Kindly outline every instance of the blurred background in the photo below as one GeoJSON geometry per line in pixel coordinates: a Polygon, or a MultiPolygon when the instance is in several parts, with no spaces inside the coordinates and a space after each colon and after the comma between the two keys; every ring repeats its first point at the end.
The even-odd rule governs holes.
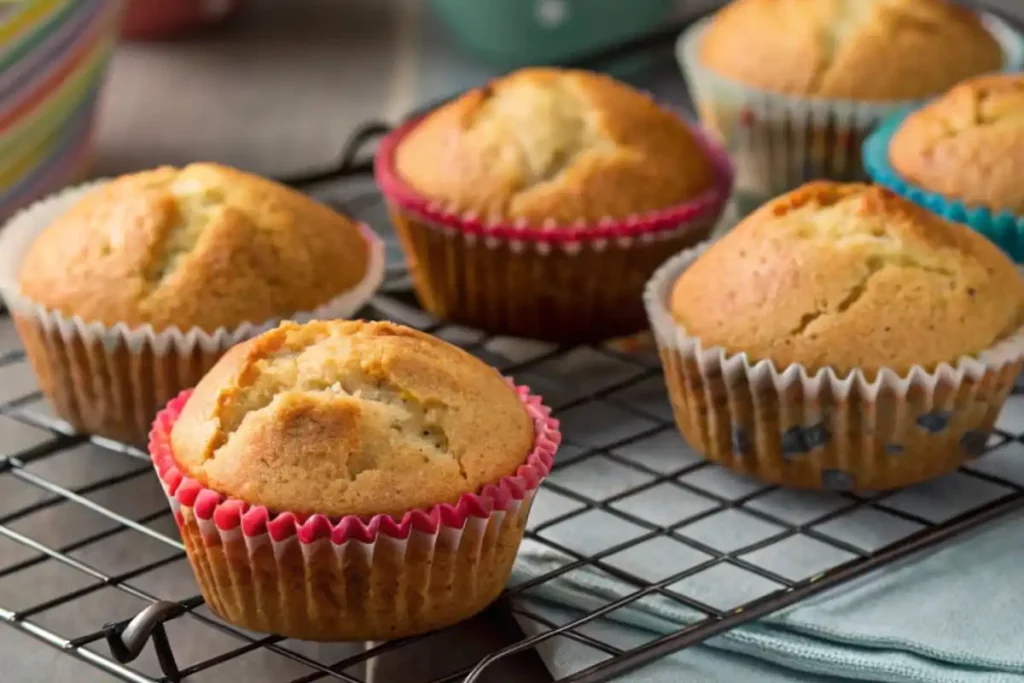
{"type": "MultiPolygon", "coordinates": [[[[32,198],[82,177],[122,173],[163,163],[215,160],[272,176],[290,175],[331,164],[354,126],[368,119],[396,120],[410,110],[483,81],[490,76],[527,63],[567,63],[633,37],[666,28],[722,4],[719,0],[292,0],[128,0],[120,17],[116,0],[8,0],[0,5],[0,213],[7,213],[32,198]]],[[[654,78],[663,97],[667,80],[684,96],[683,83],[671,60],[663,60],[661,71],[638,64],[609,64],[643,87],[654,78]]],[[[1022,0],[991,0],[980,4],[1024,18],[1022,0]]]]}
{"type": "Polygon", "coordinates": [[[396,119],[418,105],[476,84],[497,73],[527,63],[561,63],[717,5],[715,0],[493,0],[223,0],[213,3],[196,0],[132,0],[128,16],[129,34],[157,35],[158,6],[212,5],[221,12],[239,11],[217,27],[198,32],[185,30],[172,42],[122,44],[115,56],[100,126],[98,168],[105,173],[130,170],[161,161],[180,162],[208,157],[267,174],[285,174],[330,162],[354,125],[369,118],[396,119]]]}

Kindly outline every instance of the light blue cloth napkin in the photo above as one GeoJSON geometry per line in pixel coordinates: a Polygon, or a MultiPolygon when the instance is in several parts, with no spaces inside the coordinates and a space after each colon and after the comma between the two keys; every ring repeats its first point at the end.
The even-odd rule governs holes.
{"type": "MultiPolygon", "coordinates": [[[[903,683],[1024,683],[1024,512],[1005,519],[938,550],[878,572],[651,665],[622,679],[639,683],[669,683],[679,681],[737,682],[826,681],[852,680],[903,683]]],[[[634,591],[613,577],[593,570],[577,570],[528,590],[523,605],[559,625],[634,591]]],[[[627,650],[693,622],[697,614],[662,596],[650,596],[635,607],[621,608],[600,622],[582,628],[584,633],[627,650]]],[[[561,637],[540,651],[556,676],[563,676],[602,659],[597,652],[561,637]]],[[[523,546],[512,582],[517,583],[564,565],[564,557],[533,541],[523,546]]],[[[530,633],[544,629],[523,618],[524,628],[530,633]]],[[[734,585],[721,588],[734,591],[744,587],[734,585]]]]}

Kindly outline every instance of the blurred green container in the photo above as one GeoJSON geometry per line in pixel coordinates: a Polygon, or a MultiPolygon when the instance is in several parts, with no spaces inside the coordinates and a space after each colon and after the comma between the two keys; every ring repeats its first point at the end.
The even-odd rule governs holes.
{"type": "Polygon", "coordinates": [[[558,64],[619,43],[657,28],[670,16],[676,0],[432,0],[435,11],[464,47],[492,65],[506,69],[532,64],[558,64]]]}

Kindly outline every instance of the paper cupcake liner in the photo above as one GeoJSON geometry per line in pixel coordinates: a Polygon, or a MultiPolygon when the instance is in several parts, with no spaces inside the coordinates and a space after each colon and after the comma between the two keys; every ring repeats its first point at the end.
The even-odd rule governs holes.
{"type": "Polygon", "coordinates": [[[536,490],[549,471],[561,437],[548,409],[524,387],[516,388],[535,425],[535,447],[515,473],[472,494],[465,493],[455,505],[443,504],[407,512],[399,519],[388,516],[330,518],[273,511],[225,497],[182,474],[175,461],[168,436],[191,392],[183,392],[158,415],[151,434],[150,455],[174,512],[197,581],[208,605],[225,620],[247,629],[308,640],[386,640],[433,630],[471,617],[496,599],[506,585],[536,490]]]}
{"type": "MultiPolygon", "coordinates": [[[[21,261],[38,234],[88,192],[106,181],[98,181],[68,189],[35,203],[14,216],[0,231],[0,292],[13,317],[30,362],[38,378],[40,386],[58,415],[79,431],[137,445],[144,445],[154,416],[166,402],[184,388],[195,385],[223,353],[232,346],[277,325],[281,319],[245,323],[237,327],[209,332],[198,328],[154,330],[150,324],[132,328],[124,324],[108,325],[67,316],[36,303],[22,293],[18,281],[21,261]]],[[[384,279],[384,243],[365,225],[360,226],[370,251],[366,274],[359,284],[312,311],[298,311],[286,317],[297,322],[350,317],[368,301],[384,279]]]]}
{"type": "Polygon", "coordinates": [[[1024,363],[1024,328],[976,356],[965,356],[930,370],[918,365],[901,374],[884,367],[872,378],[857,370],[842,378],[829,368],[813,372],[797,364],[780,369],[767,360],[756,361],[743,353],[731,354],[721,347],[706,347],[673,319],[667,305],[677,278],[706,249],[706,245],[684,252],[667,262],[651,279],[643,297],[659,349],[676,422],[689,443],[708,460],[773,484],[810,489],[876,491],[901,487],[950,472],[969,459],[981,455],[997,417],[1024,363]]]}
{"type": "Polygon", "coordinates": [[[594,224],[528,226],[525,222],[491,224],[476,216],[461,214],[417,194],[402,181],[394,167],[394,153],[418,120],[401,126],[382,141],[378,149],[375,167],[377,184],[385,196],[422,306],[437,317],[496,333],[565,343],[592,341],[631,334],[646,327],[640,296],[648,276],[670,255],[706,239],[722,214],[731,191],[732,167],[723,149],[691,125],[691,129],[712,163],[716,184],[688,203],[622,220],[606,219],[594,224]]]}
{"type": "MultiPolygon", "coordinates": [[[[879,103],[799,97],[760,90],[721,76],[701,64],[699,57],[700,42],[712,18],[708,18],[695,23],[680,36],[676,46],[677,59],[688,83],[703,125],[719,136],[736,165],[736,196],[742,212],[747,213],[769,199],[815,179],[854,181],[867,179],[861,158],[861,147],[870,130],[883,119],[920,101],[910,100],[879,103]]],[[[1003,20],[990,13],[980,12],[984,25],[1004,48],[1004,71],[1016,71],[1024,68],[1024,38],[1003,20]]]]}
{"type": "Polygon", "coordinates": [[[994,212],[984,207],[970,207],[963,202],[922,188],[911,183],[901,176],[892,166],[889,159],[889,148],[892,137],[912,110],[907,109],[896,113],[884,121],[865,143],[863,150],[864,164],[873,181],[949,220],[965,224],[987,237],[1018,263],[1024,262],[1024,215],[1018,215],[1010,211],[994,212]]]}

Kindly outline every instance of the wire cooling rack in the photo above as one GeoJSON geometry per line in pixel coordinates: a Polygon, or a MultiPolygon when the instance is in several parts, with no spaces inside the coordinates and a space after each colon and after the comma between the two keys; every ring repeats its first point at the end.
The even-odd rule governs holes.
{"type": "MultiPolygon", "coordinates": [[[[436,674],[405,671],[401,680],[414,683],[524,679],[484,676],[506,658],[552,641],[586,651],[581,670],[559,680],[594,683],[768,613],[1024,505],[1024,395],[1012,395],[982,458],[947,478],[902,491],[876,495],[798,493],[757,484],[702,461],[685,445],[674,427],[656,356],[643,343],[564,347],[494,336],[434,321],[416,307],[379,197],[353,156],[354,171],[331,198],[346,211],[373,224],[389,242],[388,284],[363,315],[391,319],[434,333],[459,345],[543,394],[562,422],[565,440],[552,475],[536,498],[524,547],[531,553],[542,549],[549,566],[541,575],[521,576],[484,620],[502,636],[495,650],[436,674]],[[597,623],[621,609],[656,596],[692,610],[699,618],[676,633],[627,646],[601,638],[597,623]],[[554,622],[530,598],[552,581],[568,580],[578,571],[597,572],[622,588],[603,607],[554,622]]],[[[53,416],[40,396],[9,318],[3,317],[0,328],[0,620],[130,682],[223,680],[241,675],[254,682],[368,681],[366,664],[394,658],[438,635],[363,647],[314,645],[240,631],[217,620],[199,598],[166,502],[144,453],[116,443],[78,436],[53,416]]],[[[356,138],[359,146],[383,128],[375,125],[356,138]]]]}
{"type": "MultiPolygon", "coordinates": [[[[53,415],[40,395],[10,319],[0,316],[0,621],[64,652],[77,681],[89,664],[113,679],[140,682],[248,680],[254,683],[401,681],[408,683],[552,681],[551,669],[566,683],[599,683],[944,541],[1024,505],[1024,393],[1011,396],[982,457],[947,478],[884,494],[800,493],[761,485],[704,462],[681,440],[673,424],[656,354],[641,341],[563,348],[541,343],[494,336],[433,320],[417,307],[365,153],[387,126],[369,123],[354,135],[338,167],[290,181],[374,226],[387,241],[389,267],[385,287],[362,315],[409,324],[454,342],[545,396],[562,423],[564,438],[552,475],[537,495],[523,548],[524,555],[544,557],[543,571],[518,569],[504,597],[469,626],[387,643],[324,645],[247,632],[223,623],[205,607],[195,584],[166,501],[145,453],[123,445],[78,435],[53,415]],[[653,599],[668,601],[695,616],[673,633],[615,637],[600,626],[621,611],[653,599]],[[615,591],[591,597],[602,605],[553,615],[541,605],[546,588],[582,572],[598,576],[615,591]],[[552,650],[573,653],[571,670],[552,662],[552,650]]],[[[643,43],[657,46],[679,31],[677,27],[643,43]]]]}

